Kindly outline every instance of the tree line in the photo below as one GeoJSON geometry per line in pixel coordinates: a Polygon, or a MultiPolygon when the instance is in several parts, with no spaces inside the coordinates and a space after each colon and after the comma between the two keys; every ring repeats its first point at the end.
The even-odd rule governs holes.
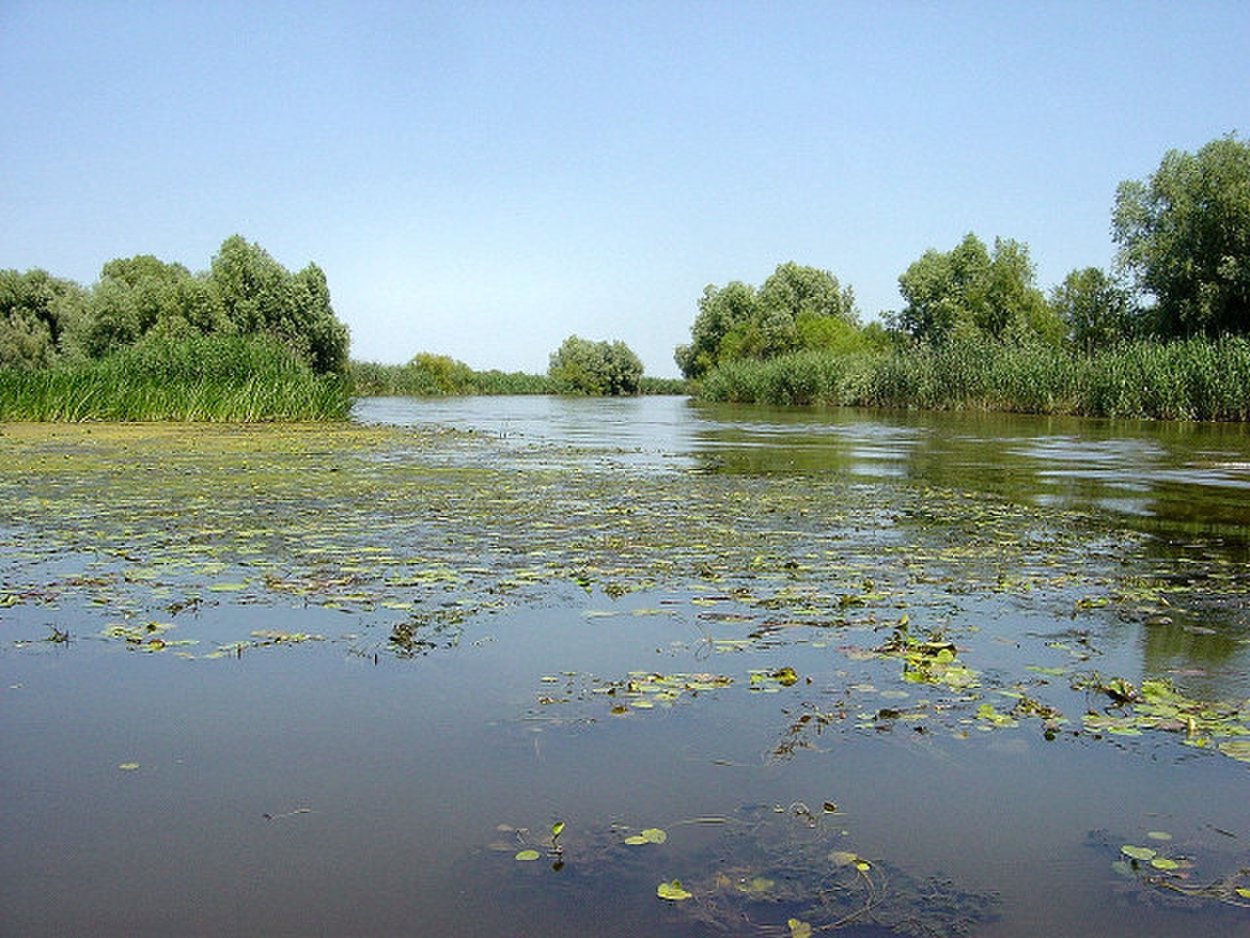
{"type": "Polygon", "coordinates": [[[206,272],[193,273],[182,265],[144,254],[105,262],[98,280],[87,288],[40,270],[0,270],[0,369],[30,370],[103,359],[147,340],[179,341],[208,336],[256,336],[277,340],[319,375],[344,374],[348,363],[349,333],[334,313],[324,272],[314,262],[295,272],[288,271],[258,245],[236,235],[225,239],[206,272]]]}
{"type": "Polygon", "coordinates": [[[738,362],[765,361],[803,351],[842,355],[922,346],[933,347],[963,340],[1017,347],[1032,346],[1089,353],[1119,342],[1247,335],[1250,331],[1250,146],[1232,134],[1209,142],[1195,153],[1171,150],[1148,179],[1123,181],[1117,188],[1111,223],[1117,258],[1112,271],[1091,267],[1071,271],[1047,296],[1036,284],[1036,271],[1025,243],[996,237],[991,247],[971,232],[949,251],[928,250],[898,277],[903,308],[885,315],[883,324],[862,324],[852,291],[828,271],[785,262],[758,287],[738,281],[705,287],[688,343],[677,347],[674,358],[686,378],[703,379],[719,367],[738,362]]]}

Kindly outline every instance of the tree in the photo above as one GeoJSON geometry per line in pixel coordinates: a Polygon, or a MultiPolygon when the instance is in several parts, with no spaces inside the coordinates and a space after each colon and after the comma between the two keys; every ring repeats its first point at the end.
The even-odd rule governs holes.
{"type": "Polygon", "coordinates": [[[699,311],[691,330],[692,343],[678,347],[674,357],[686,378],[699,378],[721,362],[747,358],[764,359],[805,348],[833,348],[843,344],[847,333],[858,329],[858,315],[851,287],[843,287],[829,271],[788,262],[780,264],[759,288],[734,280],[721,289],[709,284],[698,302],[699,311]]]}
{"type": "Polygon", "coordinates": [[[698,313],[691,328],[691,344],[677,347],[674,359],[686,378],[700,378],[720,361],[722,342],[730,332],[754,320],[757,316],[758,302],[755,288],[740,281],[732,281],[721,289],[709,283],[698,301],[698,313]]]}
{"type": "Polygon", "coordinates": [[[1042,340],[1053,345],[1061,339],[1064,328],[1034,284],[1035,272],[1026,245],[1011,239],[995,238],[993,254],[975,234],[969,233],[954,249],[945,253],[930,248],[899,277],[899,287],[907,306],[893,318],[895,327],[919,340],[939,343],[954,335],[969,332],[995,338],[1022,341],[1042,340]]]}
{"type": "Polygon", "coordinates": [[[550,357],[548,375],[558,393],[594,395],[632,395],[638,393],[643,370],[642,363],[635,353],[622,341],[591,341],[571,334],[550,357]]]}
{"type": "Polygon", "coordinates": [[[1242,143],[1232,134],[1207,143],[1196,154],[1175,150],[1167,152],[1156,172],[1146,180],[1126,180],[1118,186],[1112,224],[1113,238],[1119,247],[1119,263],[1134,279],[1138,291],[1155,297],[1157,329],[1167,335],[1250,333],[1250,142],[1242,143]]]}
{"type": "Polygon", "coordinates": [[[73,351],[71,344],[86,315],[87,296],[76,283],[53,277],[42,269],[32,269],[20,274],[16,269],[0,270],[0,368],[35,369],[51,365],[64,355],[73,351]]]}
{"type": "Polygon", "coordinates": [[[1133,312],[1128,292],[1101,269],[1094,267],[1071,271],[1064,280],[1052,290],[1050,301],[1051,308],[1067,327],[1067,340],[1082,351],[1089,352],[1134,334],[1133,312]]]}
{"type": "Polygon", "coordinates": [[[251,244],[236,234],[225,240],[212,260],[208,281],[220,301],[225,318],[231,330],[246,335],[261,333],[272,335],[290,347],[320,373],[341,372],[347,369],[349,338],[346,326],[335,317],[324,272],[314,263],[292,275],[257,244],[251,244]]]}
{"type": "Polygon", "coordinates": [[[204,277],[195,277],[181,264],[164,262],[150,254],[106,262],[91,295],[91,314],[84,332],[84,348],[92,357],[100,357],[133,344],[150,333],[173,337],[209,334],[231,330],[218,297],[204,277]]]}

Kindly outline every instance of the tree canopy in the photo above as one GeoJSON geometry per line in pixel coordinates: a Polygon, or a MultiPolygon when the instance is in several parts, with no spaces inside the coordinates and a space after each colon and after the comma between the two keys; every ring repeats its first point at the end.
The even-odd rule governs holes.
{"type": "Polygon", "coordinates": [[[1111,228],[1123,268],[1133,276],[1138,290],[1155,298],[1154,327],[1165,335],[1250,333],[1250,142],[1239,142],[1233,134],[1207,143],[1195,154],[1177,150],[1168,151],[1157,170],[1146,180],[1126,180],[1118,186],[1111,228]]]}
{"type": "Polygon", "coordinates": [[[40,271],[0,271],[0,367],[43,368],[64,357],[100,358],[129,347],[149,336],[174,339],[204,335],[262,335],[278,339],[319,373],[340,373],[346,370],[349,338],[346,326],[335,317],[325,276],[315,263],[291,274],[260,247],[236,235],[225,240],[207,272],[194,274],[181,264],[166,262],[148,254],[111,260],[103,265],[99,280],[88,290],[40,271]]]}
{"type": "Polygon", "coordinates": [[[1053,345],[1061,339],[1065,328],[1034,284],[1035,274],[1026,244],[996,237],[992,254],[975,234],[970,233],[949,253],[929,249],[899,277],[900,291],[907,305],[895,316],[895,327],[919,340],[937,343],[960,333],[977,333],[994,338],[1039,339],[1053,345]]]}
{"type": "Polygon", "coordinates": [[[82,289],[72,282],[54,277],[39,268],[22,272],[6,269],[0,271],[0,368],[15,368],[23,370],[46,367],[54,363],[64,347],[71,345],[86,316],[88,297],[82,289]]]}
{"type": "Polygon", "coordinates": [[[859,321],[852,288],[842,286],[829,271],[788,262],[780,264],[759,288],[735,280],[720,288],[709,284],[698,302],[698,313],[691,329],[691,343],[677,347],[675,360],[686,378],[699,378],[722,362],[740,359],[763,359],[807,348],[835,348],[855,332],[859,321]]]}
{"type": "Polygon", "coordinates": [[[550,357],[548,375],[556,391],[565,394],[606,395],[633,395],[639,392],[643,369],[641,359],[622,341],[592,341],[571,334],[550,357]]]}

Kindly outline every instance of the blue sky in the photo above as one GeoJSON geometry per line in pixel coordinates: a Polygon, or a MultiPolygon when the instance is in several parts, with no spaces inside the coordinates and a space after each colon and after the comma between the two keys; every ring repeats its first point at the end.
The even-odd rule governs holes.
{"type": "Polygon", "coordinates": [[[928,248],[950,249],[969,231],[1027,242],[1045,290],[1075,267],[1111,264],[1110,214],[1117,182],[1151,174],[1168,148],[1192,150],[1227,132],[1250,133],[1250,3],[764,2],[117,3],[0,1],[0,268],[40,267],[88,285],[109,258],[147,253],[203,271],[223,239],[239,232],[292,270],[315,260],[327,273],[336,311],[351,328],[355,358],[400,363],[420,350],[450,354],[478,368],[539,371],[566,335],[626,340],[653,375],[675,375],[672,347],[686,340],[705,283],[760,282],[783,260],[822,267],[854,287],[865,318],[898,306],[897,277],[928,248]]]}

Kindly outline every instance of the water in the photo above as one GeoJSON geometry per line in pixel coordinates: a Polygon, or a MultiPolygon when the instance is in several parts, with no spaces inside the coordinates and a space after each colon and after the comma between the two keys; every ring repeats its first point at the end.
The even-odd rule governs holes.
{"type": "Polygon", "coordinates": [[[1237,907],[1235,871],[1250,866],[1250,768],[1215,749],[1184,746],[1185,732],[1094,733],[1082,715],[1125,712],[1081,679],[1167,680],[1187,700],[1236,702],[1249,698],[1250,435],[1245,428],[1134,424],[1000,416],[819,413],[697,406],[679,398],[362,400],[354,429],[326,431],[57,430],[49,439],[10,427],[0,438],[0,783],[5,794],[0,862],[0,933],[18,935],[488,935],[787,934],[789,917],[864,935],[1232,934],[1250,934],[1250,911],[1237,907]],[[904,615],[913,636],[951,642],[970,677],[888,651],[904,615]],[[1151,846],[1182,869],[1152,886],[1153,868],[1114,871],[1123,844],[1151,846]],[[977,713],[1008,714],[1022,695],[1061,710],[1065,723],[1022,715],[1004,726],[977,713]],[[657,899],[656,885],[677,878],[694,896],[680,904],[657,899]],[[665,843],[624,846],[625,836],[662,827],[665,843]],[[829,859],[835,849],[868,863],[862,874],[829,859]],[[1204,898],[1180,892],[1223,882],[1204,898]]]}

